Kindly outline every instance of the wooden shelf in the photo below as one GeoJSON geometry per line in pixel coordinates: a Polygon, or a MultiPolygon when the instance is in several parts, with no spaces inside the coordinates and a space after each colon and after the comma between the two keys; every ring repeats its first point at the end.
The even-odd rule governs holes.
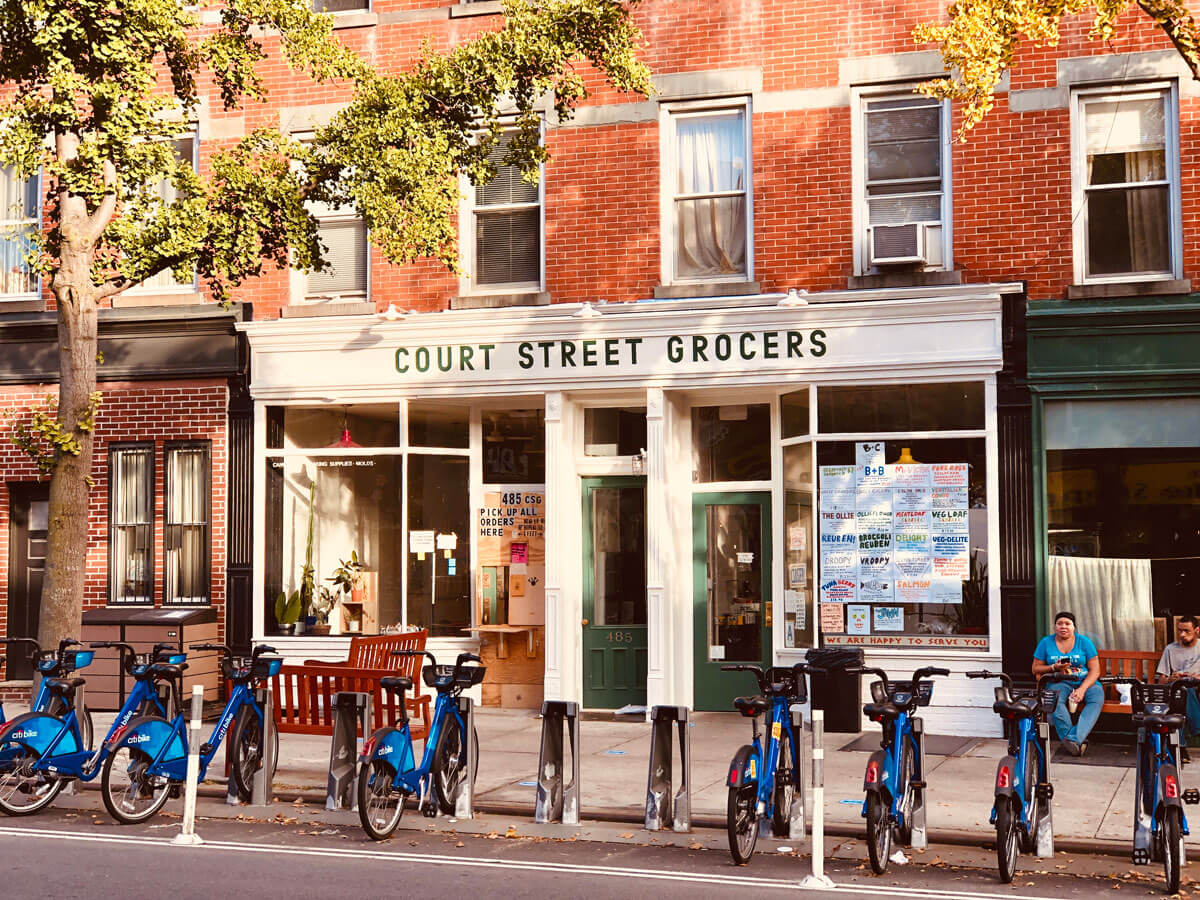
{"type": "Polygon", "coordinates": [[[536,655],[534,643],[534,637],[536,629],[543,626],[529,625],[480,625],[463,628],[464,632],[486,634],[499,634],[498,658],[507,658],[506,635],[524,632],[528,634],[527,656],[533,659],[536,655]]]}

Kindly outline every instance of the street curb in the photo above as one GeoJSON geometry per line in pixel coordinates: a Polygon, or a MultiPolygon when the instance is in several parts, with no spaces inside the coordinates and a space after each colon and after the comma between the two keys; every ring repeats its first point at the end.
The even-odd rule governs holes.
{"type": "MultiPolygon", "coordinates": [[[[1055,837],[1055,854],[1076,853],[1117,857],[1131,857],[1130,843],[1100,838],[1091,839],[1055,837]]],[[[928,843],[983,848],[995,842],[991,832],[977,832],[954,829],[929,829],[928,843]]],[[[592,821],[643,826],[645,820],[626,808],[584,808],[582,816],[592,821]]],[[[534,817],[534,805],[514,802],[482,802],[476,805],[476,812],[486,815],[490,814],[525,818],[532,821],[534,817]]],[[[317,790],[282,787],[273,792],[281,807],[297,799],[324,809],[326,794],[317,790]]],[[[841,823],[831,823],[827,820],[825,824],[825,836],[865,840],[865,829],[841,823]]],[[[725,830],[726,824],[724,817],[708,815],[693,815],[692,820],[693,829],[725,830]]],[[[225,790],[209,785],[199,785],[198,796],[210,799],[223,799],[228,795],[225,790]]],[[[100,790],[99,784],[91,783],[82,786],[86,790],[100,790]]]]}

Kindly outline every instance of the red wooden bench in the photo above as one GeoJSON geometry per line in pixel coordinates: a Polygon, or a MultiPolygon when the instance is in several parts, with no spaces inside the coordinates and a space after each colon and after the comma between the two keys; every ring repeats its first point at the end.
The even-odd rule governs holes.
{"type": "MultiPolygon", "coordinates": [[[[1151,682],[1155,680],[1155,671],[1162,654],[1155,652],[1119,650],[1098,650],[1098,655],[1101,677],[1110,676],[1132,677],[1151,682]]],[[[1101,711],[1105,713],[1118,713],[1132,715],[1131,705],[1121,703],[1116,690],[1109,687],[1106,690],[1106,699],[1101,711]]]]}
{"type": "Polygon", "coordinates": [[[421,670],[425,658],[421,656],[402,657],[392,655],[393,650],[424,650],[427,632],[423,630],[405,633],[352,638],[348,659],[340,662],[310,660],[301,665],[284,665],[272,683],[276,725],[281,733],[332,734],[333,696],[339,692],[363,692],[371,695],[373,708],[373,729],[397,724],[400,716],[395,694],[381,689],[380,678],[404,674],[413,680],[414,689],[405,695],[413,739],[423,738],[429,730],[431,696],[419,693],[422,687],[421,670]]]}

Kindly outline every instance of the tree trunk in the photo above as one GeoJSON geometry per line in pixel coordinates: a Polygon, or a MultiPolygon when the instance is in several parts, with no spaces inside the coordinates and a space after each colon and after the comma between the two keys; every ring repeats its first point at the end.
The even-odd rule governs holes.
{"type": "Polygon", "coordinates": [[[66,433],[75,435],[81,448],[78,454],[58,452],[50,481],[48,544],[37,639],[44,650],[56,647],[63,638],[79,639],[89,540],[89,479],[93,462],[93,432],[78,429],[78,423],[89,417],[90,396],[97,388],[97,312],[96,291],[90,280],[91,252],[63,246],[60,270],[55,274],[53,287],[58,303],[58,333],[60,364],[58,421],[66,433]]]}

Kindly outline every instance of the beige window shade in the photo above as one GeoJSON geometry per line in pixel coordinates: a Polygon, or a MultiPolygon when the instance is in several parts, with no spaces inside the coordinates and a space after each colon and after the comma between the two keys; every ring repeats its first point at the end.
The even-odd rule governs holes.
{"type": "Polygon", "coordinates": [[[475,187],[474,282],[482,287],[510,284],[539,284],[541,277],[541,217],[539,184],[527,182],[518,167],[501,164],[509,147],[509,137],[501,138],[489,157],[497,169],[496,177],[489,182],[475,187]]]}
{"type": "Polygon", "coordinates": [[[347,294],[365,295],[367,291],[368,258],[366,228],[365,223],[359,219],[338,221],[322,221],[318,232],[326,249],[327,268],[321,272],[310,272],[307,277],[307,296],[311,297],[347,294]]]}

